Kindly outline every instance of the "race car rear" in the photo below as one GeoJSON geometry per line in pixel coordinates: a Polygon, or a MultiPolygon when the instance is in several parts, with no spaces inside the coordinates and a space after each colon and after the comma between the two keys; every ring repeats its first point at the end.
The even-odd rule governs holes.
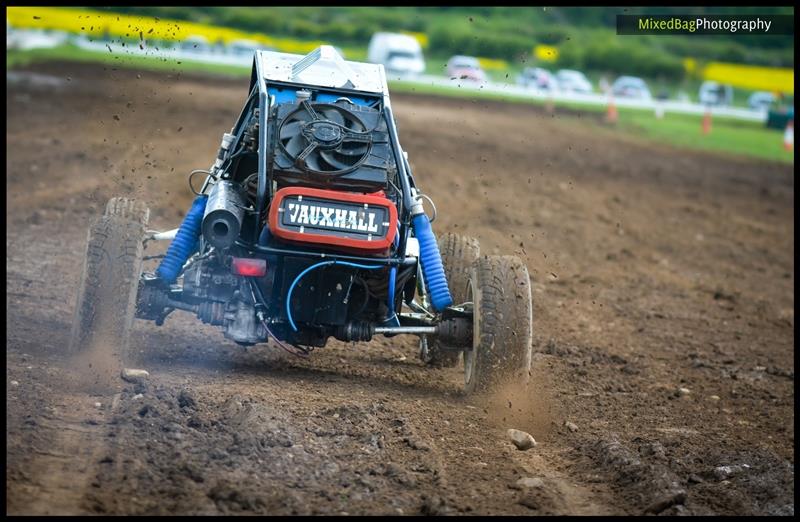
{"type": "Polygon", "coordinates": [[[527,269],[517,257],[480,256],[476,239],[448,233],[437,242],[422,203],[427,197],[419,191],[397,134],[383,68],[379,65],[344,61],[332,47],[323,46],[306,56],[256,51],[247,101],[230,133],[224,133],[216,159],[210,169],[193,171],[188,182],[196,197],[179,228],[165,232],[147,231],[148,208],[128,198],[112,198],[102,219],[91,228],[70,346],[80,350],[101,332],[104,338],[115,338],[124,356],[134,315],[161,325],[174,310],[190,311],[204,323],[220,327],[226,337],[245,347],[272,339],[279,346],[302,357],[332,337],[344,341],[370,341],[374,335],[414,334],[420,337],[420,357],[430,366],[454,366],[464,353],[466,386],[469,392],[485,388],[510,370],[527,379],[531,349],[531,296],[527,269]],[[144,257],[143,248],[162,239],[170,242],[165,253],[144,257]],[[143,261],[159,260],[154,270],[144,269],[143,261]],[[205,174],[203,185],[195,188],[195,174],[205,174]]]}

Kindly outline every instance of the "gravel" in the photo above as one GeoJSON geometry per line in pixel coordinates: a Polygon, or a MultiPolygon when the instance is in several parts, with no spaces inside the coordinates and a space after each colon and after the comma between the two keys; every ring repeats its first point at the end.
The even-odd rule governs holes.
{"type": "Polygon", "coordinates": [[[136,383],[140,382],[149,377],[149,373],[145,370],[141,369],[134,369],[124,368],[121,373],[121,378],[129,382],[136,383]]]}
{"type": "Polygon", "coordinates": [[[742,464],[740,465],[724,466],[720,466],[714,469],[713,475],[719,480],[724,480],[729,478],[732,476],[740,474],[746,471],[751,467],[747,464],[742,464]]]}
{"type": "Polygon", "coordinates": [[[518,479],[515,483],[517,487],[522,489],[527,488],[541,488],[544,486],[544,482],[541,478],[531,477],[526,477],[518,479]]]}
{"type": "Polygon", "coordinates": [[[528,433],[520,430],[514,429],[508,429],[507,434],[512,443],[520,450],[527,450],[536,446],[537,444],[534,438],[528,433]]]}

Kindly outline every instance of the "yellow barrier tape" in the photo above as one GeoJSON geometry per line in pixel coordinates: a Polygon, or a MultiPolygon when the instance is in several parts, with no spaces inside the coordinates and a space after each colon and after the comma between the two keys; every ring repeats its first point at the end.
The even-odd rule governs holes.
{"type": "Polygon", "coordinates": [[[703,79],[733,85],[731,86],[754,90],[761,90],[773,92],[794,93],[794,74],[793,69],[744,65],[719,62],[710,62],[703,70],[703,79]]]}
{"type": "Polygon", "coordinates": [[[483,58],[479,57],[478,59],[479,63],[483,69],[490,70],[503,70],[508,69],[509,66],[507,61],[501,59],[497,59],[483,58]]]}
{"type": "Polygon", "coordinates": [[[193,36],[201,36],[211,44],[222,43],[227,44],[236,40],[249,39],[284,52],[300,54],[305,54],[328,42],[318,41],[300,41],[289,38],[275,38],[260,34],[178,20],[110,13],[86,9],[45,7],[7,7],[7,20],[14,28],[56,30],[96,37],[117,37],[134,39],[180,41],[193,36]]]}

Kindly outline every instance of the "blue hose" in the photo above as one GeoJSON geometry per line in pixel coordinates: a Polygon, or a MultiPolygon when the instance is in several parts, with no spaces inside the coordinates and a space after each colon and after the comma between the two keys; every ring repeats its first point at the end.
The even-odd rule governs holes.
{"type": "Polygon", "coordinates": [[[386,318],[383,323],[384,325],[391,326],[400,326],[399,318],[397,316],[395,308],[395,295],[396,279],[397,267],[390,267],[388,290],[388,313],[386,318]]]}
{"type": "Polygon", "coordinates": [[[207,195],[200,195],[196,198],[169,247],[156,272],[157,276],[168,283],[174,282],[178,276],[183,266],[196,248],[207,201],[207,195]]]}
{"type": "Polygon", "coordinates": [[[322,266],[337,264],[365,269],[379,269],[384,267],[381,265],[366,265],[342,261],[330,260],[317,263],[306,268],[296,277],[290,286],[286,298],[286,315],[292,329],[296,332],[298,329],[292,318],[290,307],[291,297],[295,286],[303,276],[312,270],[322,266]]]}
{"type": "Polygon", "coordinates": [[[424,275],[434,310],[440,311],[453,303],[448,287],[439,249],[428,218],[423,212],[413,217],[413,223],[414,231],[420,245],[420,258],[424,275]]]}
{"type": "Polygon", "coordinates": [[[393,266],[390,270],[389,276],[388,295],[388,305],[390,316],[395,315],[395,293],[396,279],[397,267],[393,266]]]}

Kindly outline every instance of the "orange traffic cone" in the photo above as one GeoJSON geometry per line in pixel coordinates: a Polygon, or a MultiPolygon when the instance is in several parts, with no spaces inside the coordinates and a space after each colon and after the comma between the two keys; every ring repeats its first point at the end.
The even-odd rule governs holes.
{"type": "Polygon", "coordinates": [[[711,125],[712,121],[711,112],[710,108],[707,108],[702,121],[702,134],[709,134],[711,131],[711,125]]]}
{"type": "Polygon", "coordinates": [[[783,144],[785,150],[791,152],[793,149],[793,120],[789,120],[784,133],[783,144]]]}
{"type": "Polygon", "coordinates": [[[618,119],[618,114],[616,106],[615,107],[613,96],[609,96],[608,108],[607,110],[606,121],[612,124],[616,123],[618,119]]]}

